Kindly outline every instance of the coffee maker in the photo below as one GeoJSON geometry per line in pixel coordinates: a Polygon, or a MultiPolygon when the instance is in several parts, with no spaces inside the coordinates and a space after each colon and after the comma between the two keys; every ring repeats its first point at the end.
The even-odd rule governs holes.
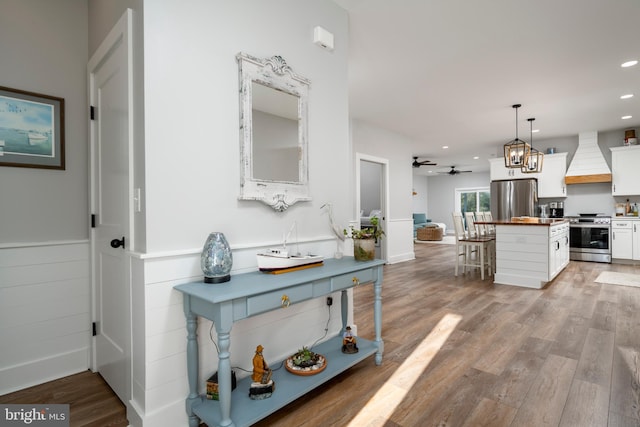
{"type": "Polygon", "coordinates": [[[548,218],[549,216],[549,206],[545,204],[541,205],[539,205],[539,209],[540,213],[539,217],[542,218],[548,218]]]}
{"type": "Polygon", "coordinates": [[[564,203],[562,202],[551,202],[550,204],[549,202],[550,214],[550,218],[563,218],[564,216],[564,203]]]}

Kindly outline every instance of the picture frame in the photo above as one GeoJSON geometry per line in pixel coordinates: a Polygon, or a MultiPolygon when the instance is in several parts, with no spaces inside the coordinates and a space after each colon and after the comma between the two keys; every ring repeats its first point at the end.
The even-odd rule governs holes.
{"type": "Polygon", "coordinates": [[[57,97],[0,86],[0,166],[51,169],[65,170],[65,151],[64,128],[65,123],[64,104],[64,99],[57,97]]]}

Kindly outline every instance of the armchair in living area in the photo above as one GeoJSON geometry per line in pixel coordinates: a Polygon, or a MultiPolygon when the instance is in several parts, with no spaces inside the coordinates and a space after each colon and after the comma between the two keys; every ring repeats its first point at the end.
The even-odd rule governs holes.
{"type": "MultiPolygon", "coordinates": [[[[446,224],[444,223],[434,222],[430,219],[426,217],[426,214],[422,213],[413,213],[414,233],[414,239],[418,238],[418,229],[425,227],[439,227],[441,230],[441,235],[446,235],[446,224]]],[[[436,240],[442,240],[440,238],[436,240]]]]}
{"type": "Polygon", "coordinates": [[[417,230],[422,227],[427,226],[428,223],[431,223],[431,219],[427,218],[425,213],[413,213],[413,221],[414,239],[417,235],[417,230]]]}

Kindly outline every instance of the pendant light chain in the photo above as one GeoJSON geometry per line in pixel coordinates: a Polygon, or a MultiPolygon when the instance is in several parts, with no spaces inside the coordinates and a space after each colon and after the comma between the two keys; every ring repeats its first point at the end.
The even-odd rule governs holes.
{"type": "Polygon", "coordinates": [[[518,122],[518,108],[522,105],[518,104],[516,105],[518,106],[514,106],[515,110],[515,119],[516,117],[515,124],[515,132],[516,136],[515,141],[519,141],[518,122]]]}

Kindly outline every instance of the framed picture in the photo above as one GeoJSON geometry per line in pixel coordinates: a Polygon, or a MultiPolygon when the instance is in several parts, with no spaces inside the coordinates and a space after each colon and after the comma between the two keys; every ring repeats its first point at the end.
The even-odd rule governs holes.
{"type": "Polygon", "coordinates": [[[65,170],[64,133],[64,99],[0,86],[0,166],[23,167],[65,170]]]}

